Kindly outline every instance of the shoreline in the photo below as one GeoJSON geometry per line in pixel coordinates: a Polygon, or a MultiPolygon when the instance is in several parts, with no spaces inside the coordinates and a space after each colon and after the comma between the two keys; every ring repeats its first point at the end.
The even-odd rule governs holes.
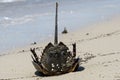
{"type": "MultiPolygon", "coordinates": [[[[78,27],[76,29],[70,30],[68,29],[68,33],[72,34],[70,33],[79,32],[79,30],[83,32],[83,30],[89,29],[92,28],[92,26],[99,23],[100,24],[100,23],[103,23],[105,21],[106,22],[108,20],[108,21],[111,20],[113,17],[119,16],[119,14],[115,14],[115,16],[113,15],[111,17],[108,17],[103,20],[97,20],[96,22],[92,23],[91,24],[89,23],[86,25],[81,26],[80,28],[78,27]],[[70,32],[69,31],[70,31],[70,32]]],[[[17,45],[17,46],[15,45],[13,48],[10,48],[8,47],[8,49],[5,49],[5,50],[3,49],[2,51],[0,51],[0,53],[6,53],[10,51],[13,51],[17,49],[23,48],[24,46],[26,46],[26,47],[31,46],[32,43],[35,41],[27,43],[25,45],[17,45]],[[15,47],[16,46],[16,47],[15,47]]],[[[54,37],[54,34],[52,34],[50,37],[47,38],[46,36],[45,39],[38,40],[38,39],[35,42],[37,42],[38,44],[40,44],[45,41],[45,42],[49,42],[49,39],[50,39],[50,41],[53,41],[54,40],[53,37],[54,37]]],[[[62,35],[61,32],[59,34],[60,37],[62,35]]],[[[0,54],[0,55],[4,55],[4,54],[0,54]]],[[[11,47],[13,47],[11,46],[11,47]]]]}
{"type": "MultiPolygon", "coordinates": [[[[73,79],[75,80],[79,80],[80,78],[84,80],[91,80],[95,79],[96,80],[100,80],[102,79],[107,80],[120,79],[119,77],[119,73],[120,73],[118,70],[120,69],[119,61],[120,62],[120,47],[119,43],[120,39],[120,16],[114,17],[109,19],[109,20],[98,23],[93,24],[88,27],[81,29],[76,30],[78,31],[72,32],[68,32],[68,34],[60,35],[58,40],[64,42],[72,51],[72,47],[71,44],[75,42],[76,42],[77,50],[77,56],[81,56],[79,57],[82,58],[81,64],[80,66],[84,68],[84,70],[75,72],[73,72],[57,76],[45,77],[36,75],[36,71],[32,64],[31,53],[29,50],[31,48],[35,47],[39,56],[41,54],[41,52],[47,44],[48,42],[46,41],[43,43],[38,43],[35,45],[31,45],[23,47],[19,49],[14,50],[8,53],[10,53],[10,54],[2,56],[0,56],[0,66],[1,64],[0,71],[0,79],[16,80],[35,80],[39,79],[44,80],[62,80],[60,79],[67,80],[73,79]]],[[[51,41],[54,39],[50,39],[49,43],[51,41]]]]}
{"type": "MultiPolygon", "coordinates": [[[[99,20],[91,24],[89,23],[90,24],[84,25],[83,27],[81,27],[80,28],[79,27],[73,30],[70,30],[70,32],[68,32],[68,35],[70,33],[70,34],[75,32],[78,32],[81,31],[81,32],[84,32],[85,30],[88,30],[88,29],[94,28],[93,26],[99,25],[98,24],[101,24],[107,21],[108,22],[109,20],[114,19],[114,17],[116,17],[119,16],[119,14],[117,14],[115,16],[113,15],[111,17],[107,18],[104,19],[104,20],[99,20]]],[[[22,45],[21,46],[20,45],[14,48],[12,48],[11,49],[9,48],[9,49],[1,51],[0,53],[2,53],[2,54],[0,54],[0,57],[1,55],[5,55],[7,53],[11,52],[11,51],[15,51],[16,49],[22,49],[23,47],[25,48],[25,47],[28,47],[31,46],[33,42],[30,43],[27,43],[28,44],[22,45]],[[24,46],[26,46],[24,47],[24,46]]],[[[37,41],[34,42],[37,42],[38,45],[42,43],[46,43],[52,41],[53,42],[54,39],[54,34],[52,34],[53,35],[47,38],[47,37],[46,38],[39,41],[38,39],[37,41]]],[[[62,36],[63,34],[61,34],[61,32],[59,33],[59,36],[62,36]]],[[[69,31],[69,30],[68,30],[69,31]]],[[[47,45],[47,44],[46,45],[47,45]]]]}

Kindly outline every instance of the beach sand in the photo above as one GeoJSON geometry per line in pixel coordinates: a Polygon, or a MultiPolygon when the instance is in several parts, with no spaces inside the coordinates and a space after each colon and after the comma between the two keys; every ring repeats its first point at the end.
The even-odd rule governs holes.
{"type": "MultiPolygon", "coordinates": [[[[77,46],[77,56],[78,56],[83,59],[81,60],[79,69],[77,72],[73,72],[57,76],[43,76],[38,74],[32,64],[31,53],[29,50],[32,46],[32,49],[34,46],[37,50],[37,53],[39,53],[39,56],[45,46],[48,42],[43,43],[39,43],[35,45],[31,45],[28,47],[20,49],[17,49],[14,51],[9,52],[9,54],[0,56],[0,80],[119,80],[120,78],[120,43],[119,45],[120,37],[120,16],[116,16],[118,17],[111,18],[104,21],[93,24],[88,26],[88,27],[81,29],[79,29],[73,32],[69,32],[68,34],[60,35],[59,40],[62,41],[69,46],[72,51],[72,43],[76,42],[77,46]]],[[[50,42],[52,40],[51,38],[50,42]]]]}

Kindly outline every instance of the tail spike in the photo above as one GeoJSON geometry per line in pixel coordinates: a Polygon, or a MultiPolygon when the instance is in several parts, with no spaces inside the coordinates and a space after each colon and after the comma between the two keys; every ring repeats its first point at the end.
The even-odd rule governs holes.
{"type": "Polygon", "coordinates": [[[56,1],[56,9],[55,22],[55,39],[54,37],[55,41],[54,39],[54,45],[57,45],[58,43],[58,3],[56,1]]]}

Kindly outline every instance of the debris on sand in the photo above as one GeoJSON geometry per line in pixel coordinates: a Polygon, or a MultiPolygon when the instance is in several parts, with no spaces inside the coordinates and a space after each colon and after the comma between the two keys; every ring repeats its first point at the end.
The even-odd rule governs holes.
{"type": "Polygon", "coordinates": [[[66,26],[62,32],[62,34],[67,34],[68,32],[66,28],[66,26]]]}

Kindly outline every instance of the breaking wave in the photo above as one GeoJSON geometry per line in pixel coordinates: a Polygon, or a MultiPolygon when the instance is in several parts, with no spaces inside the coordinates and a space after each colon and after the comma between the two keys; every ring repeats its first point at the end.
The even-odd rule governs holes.
{"type": "Polygon", "coordinates": [[[50,13],[43,13],[45,14],[40,14],[30,15],[26,15],[21,17],[13,18],[5,16],[1,18],[0,19],[0,25],[5,26],[15,25],[28,23],[29,22],[34,20],[36,20],[34,19],[39,17],[40,19],[40,16],[46,16],[52,14],[50,13]]]}
{"type": "Polygon", "coordinates": [[[27,0],[0,0],[0,3],[7,3],[16,2],[25,1],[27,0]]]}

